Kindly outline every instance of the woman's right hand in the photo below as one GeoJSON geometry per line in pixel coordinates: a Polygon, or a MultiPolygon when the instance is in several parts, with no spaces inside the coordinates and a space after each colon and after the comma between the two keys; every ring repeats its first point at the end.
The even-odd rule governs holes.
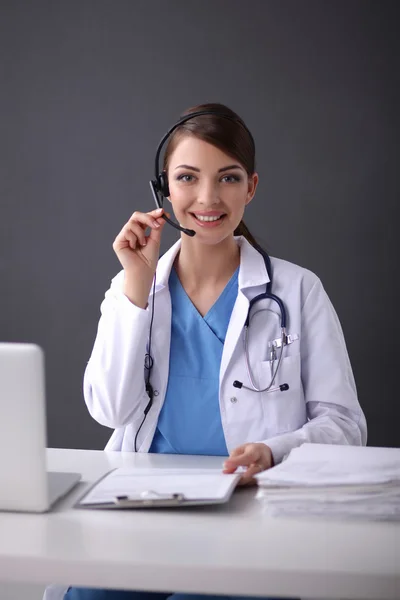
{"type": "Polygon", "coordinates": [[[161,216],[165,209],[158,209],[148,213],[134,212],[114,241],[113,248],[125,272],[124,292],[131,302],[142,308],[146,307],[159,256],[161,236],[165,221],[161,216]],[[150,234],[146,237],[145,230],[150,227],[150,234]]]}

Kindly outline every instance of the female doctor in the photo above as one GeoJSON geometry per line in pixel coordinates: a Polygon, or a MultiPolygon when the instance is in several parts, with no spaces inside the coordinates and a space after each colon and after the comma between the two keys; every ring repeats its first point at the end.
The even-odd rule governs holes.
{"type": "MultiPolygon", "coordinates": [[[[265,258],[242,221],[244,211],[255,195],[258,181],[253,138],[240,117],[224,105],[206,104],[187,110],[184,115],[211,110],[185,121],[170,134],[164,155],[163,173],[168,182],[168,198],[180,226],[194,231],[196,235],[181,234],[181,239],[159,259],[160,243],[165,224],[164,209],[133,213],[112,244],[122,267],[104,298],[95,344],[84,377],[85,400],[90,413],[100,424],[116,429],[105,449],[127,451],[216,455],[224,456],[223,471],[230,473],[243,466],[242,484],[254,483],[254,475],[280,462],[293,448],[305,442],[366,445],[366,422],[358,401],[355,384],[339,320],[319,279],[311,271],[273,257],[269,275],[265,258]],[[282,324],[282,307],[273,298],[262,298],[252,306],[246,327],[251,300],[265,292],[272,277],[270,292],[282,302],[287,322],[282,324]]],[[[72,588],[65,598],[119,598],[119,596],[73,595],[72,588]]]]}

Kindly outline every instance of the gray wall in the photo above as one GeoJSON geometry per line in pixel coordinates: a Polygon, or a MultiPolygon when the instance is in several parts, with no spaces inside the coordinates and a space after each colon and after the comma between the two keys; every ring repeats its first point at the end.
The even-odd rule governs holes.
{"type": "MultiPolygon", "coordinates": [[[[89,418],[82,397],[82,375],[94,341],[102,297],[119,265],[111,247],[115,236],[132,211],[153,209],[148,185],[158,140],[183,109],[197,103],[213,101],[227,103],[243,117],[254,134],[258,152],[259,190],[247,213],[247,225],[272,254],[308,267],[321,277],[342,322],[362,404],[369,422],[369,445],[399,445],[398,341],[397,240],[399,85],[397,2],[306,0],[255,1],[227,0],[111,1],[2,1],[0,7],[1,104],[0,175],[0,340],[35,341],[43,346],[47,356],[49,446],[102,449],[111,432],[89,418]]],[[[163,251],[177,238],[170,228],[164,233],[163,251]]]]}

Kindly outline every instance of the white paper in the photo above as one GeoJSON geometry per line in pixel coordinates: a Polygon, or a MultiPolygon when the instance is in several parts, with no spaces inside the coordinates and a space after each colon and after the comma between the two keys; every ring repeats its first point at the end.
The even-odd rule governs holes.
{"type": "Polygon", "coordinates": [[[187,500],[211,500],[220,501],[226,498],[240,478],[240,474],[224,474],[214,469],[176,469],[154,468],[149,469],[141,468],[118,468],[107,475],[79,502],[84,505],[100,503],[113,502],[116,496],[127,496],[131,499],[160,498],[164,495],[183,494],[187,500]]]}
{"type": "Polygon", "coordinates": [[[360,447],[317,444],[305,444],[292,450],[287,459],[279,465],[256,476],[260,487],[256,497],[262,502],[265,513],[271,516],[297,517],[301,516],[310,517],[380,520],[400,520],[400,449],[393,448],[360,447]]]}
{"type": "Polygon", "coordinates": [[[386,448],[349,446],[325,444],[305,444],[292,450],[287,459],[275,467],[256,475],[258,482],[260,486],[278,485],[327,486],[331,485],[368,484],[379,484],[400,481],[400,448],[386,448]]]}

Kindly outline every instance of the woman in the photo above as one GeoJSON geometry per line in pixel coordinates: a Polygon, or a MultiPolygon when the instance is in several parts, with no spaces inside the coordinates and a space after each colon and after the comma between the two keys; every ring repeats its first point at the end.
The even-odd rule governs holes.
{"type": "MultiPolygon", "coordinates": [[[[102,314],[93,351],[85,373],[84,390],[88,411],[98,422],[115,430],[106,448],[110,450],[225,455],[224,472],[232,472],[243,466],[242,484],[254,483],[254,474],[278,463],[296,446],[308,442],[366,445],[366,423],[358,399],[340,323],[319,279],[312,272],[280,259],[271,259],[273,279],[272,293],[281,299],[287,312],[286,337],[281,336],[281,316],[278,303],[264,298],[251,310],[247,356],[243,344],[244,328],[251,300],[264,292],[269,280],[265,258],[242,221],[245,208],[255,196],[258,180],[253,139],[240,117],[222,104],[207,104],[187,110],[185,116],[200,111],[215,111],[192,118],[175,129],[169,138],[163,161],[169,187],[169,200],[179,224],[196,232],[192,238],[185,234],[159,261],[160,243],[165,222],[162,209],[147,213],[135,212],[116,237],[113,247],[124,269],[114,279],[101,308],[102,314]],[[244,384],[234,388],[236,379],[244,384]]],[[[71,588],[65,598],[114,598],[112,590],[108,595],[73,595],[84,591],[71,588]]]]}

